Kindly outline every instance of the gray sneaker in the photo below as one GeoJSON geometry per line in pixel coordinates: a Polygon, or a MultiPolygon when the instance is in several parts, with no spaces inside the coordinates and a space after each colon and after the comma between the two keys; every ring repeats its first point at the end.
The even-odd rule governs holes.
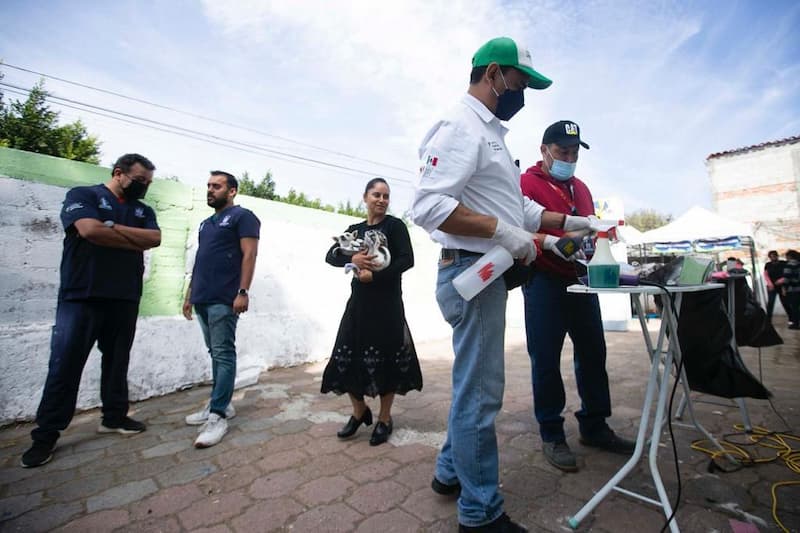
{"type": "Polygon", "coordinates": [[[555,442],[543,442],[543,448],[544,456],[551,465],[563,471],[570,472],[578,471],[576,457],[565,441],[557,441],[555,442]]]}

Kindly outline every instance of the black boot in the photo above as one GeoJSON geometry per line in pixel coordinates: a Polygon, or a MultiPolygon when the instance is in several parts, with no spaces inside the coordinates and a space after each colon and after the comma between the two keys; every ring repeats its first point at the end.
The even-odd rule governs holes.
{"type": "Polygon", "coordinates": [[[356,432],[362,423],[367,426],[371,426],[373,420],[371,411],[368,406],[359,419],[357,419],[353,415],[338,433],[337,431],[337,437],[341,439],[346,439],[352,437],[356,432]]]}

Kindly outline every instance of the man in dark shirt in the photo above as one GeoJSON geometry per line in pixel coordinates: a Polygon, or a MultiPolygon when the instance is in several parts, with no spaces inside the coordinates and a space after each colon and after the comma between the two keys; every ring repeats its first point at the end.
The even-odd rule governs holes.
{"type": "Polygon", "coordinates": [[[800,329],[800,252],[793,250],[786,251],[786,261],[784,267],[782,276],[777,283],[784,295],[789,322],[788,329],[800,329]]]}
{"type": "Polygon", "coordinates": [[[766,308],[768,318],[771,321],[775,304],[776,297],[780,299],[781,304],[784,309],[787,309],[787,304],[780,288],[775,285],[776,281],[783,276],[783,271],[787,262],[779,259],[778,251],[772,250],[768,252],[769,263],[768,261],[765,266],[764,275],[768,293],[767,310],[766,308]]]}
{"type": "Polygon", "coordinates": [[[96,341],[102,354],[101,381],[102,420],[98,432],[138,433],[145,430],[145,425],[128,417],[128,394],[127,377],[130,349],[134,339],[144,268],[143,251],[160,245],[161,236],[154,211],[141,201],[153,179],[154,164],[140,154],[126,154],[118,159],[113,168],[111,179],[105,184],[72,188],[67,192],[61,213],[65,234],[60,273],[61,278],[55,324],[52,331],[51,350],[48,373],[36,418],[37,427],[31,432],[33,444],[22,456],[22,467],[37,467],[50,461],[61,430],[67,428],[74,414],[81,375],[91,349],[96,341]]]}
{"type": "Polygon", "coordinates": [[[188,320],[192,320],[192,305],[196,311],[212,363],[213,384],[210,401],[202,410],[186,417],[186,424],[203,426],[194,444],[198,448],[209,447],[219,443],[228,430],[227,419],[236,415],[231,402],[236,374],[235,332],[239,314],[247,311],[249,304],[248,292],[254,274],[260,228],[260,221],[252,212],[233,203],[238,189],[236,177],[226,172],[212,171],[207,186],[207,203],[216,213],[201,223],[199,230],[199,243],[191,280],[183,306],[183,314],[188,320]]]}

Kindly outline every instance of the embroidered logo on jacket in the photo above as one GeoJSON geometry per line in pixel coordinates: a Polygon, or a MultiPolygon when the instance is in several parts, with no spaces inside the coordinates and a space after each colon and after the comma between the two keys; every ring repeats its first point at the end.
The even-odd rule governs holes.
{"type": "Polygon", "coordinates": [[[79,202],[77,202],[70,205],[65,208],[65,212],[70,212],[75,210],[84,208],[83,204],[79,202]]]}
{"type": "Polygon", "coordinates": [[[137,218],[143,218],[145,217],[144,208],[142,207],[137,207],[134,213],[137,218]]]}
{"type": "Polygon", "coordinates": [[[230,225],[230,221],[231,217],[230,215],[226,215],[220,223],[219,226],[221,227],[225,227],[230,225]]]}
{"type": "Polygon", "coordinates": [[[100,202],[98,206],[100,209],[109,210],[113,210],[113,208],[106,198],[105,197],[101,197],[100,202]]]}

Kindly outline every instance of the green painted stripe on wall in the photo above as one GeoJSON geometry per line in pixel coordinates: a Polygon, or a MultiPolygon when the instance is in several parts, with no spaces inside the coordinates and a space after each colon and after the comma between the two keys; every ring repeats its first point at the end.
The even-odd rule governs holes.
{"type": "MultiPolygon", "coordinates": [[[[180,314],[184,291],[184,273],[186,266],[186,243],[190,233],[190,227],[194,227],[205,216],[194,209],[196,205],[200,211],[208,210],[203,197],[201,206],[193,187],[171,180],[155,179],[149,189],[145,202],[154,208],[162,234],[162,245],[149,253],[149,265],[140,306],[140,316],[170,316],[180,314]]],[[[111,174],[110,168],[35,153],[0,147],[0,175],[22,180],[67,188],[107,182],[111,174]]]]}

